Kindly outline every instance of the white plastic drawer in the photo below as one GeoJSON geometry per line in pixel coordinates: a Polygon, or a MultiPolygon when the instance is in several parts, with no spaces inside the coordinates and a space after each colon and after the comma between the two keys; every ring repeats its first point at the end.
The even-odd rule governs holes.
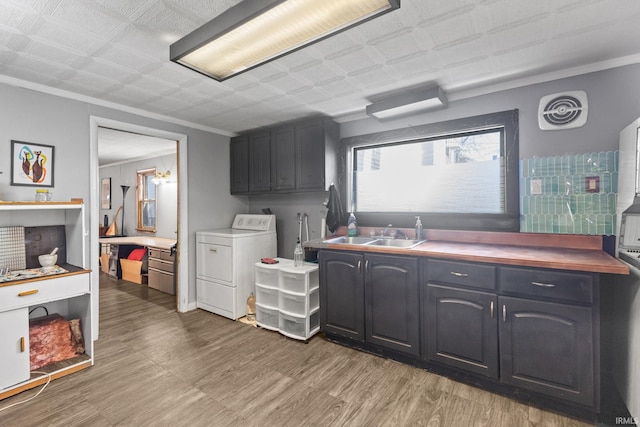
{"type": "Polygon", "coordinates": [[[298,317],[294,316],[284,313],[280,313],[279,326],[280,332],[289,337],[305,339],[307,338],[306,327],[308,318],[304,317],[298,317]]]}
{"type": "Polygon", "coordinates": [[[266,264],[258,263],[255,267],[255,280],[256,284],[264,285],[269,287],[276,288],[278,287],[278,282],[279,268],[278,264],[266,264]]]}
{"type": "Polygon", "coordinates": [[[279,304],[278,306],[280,310],[289,313],[302,316],[306,316],[307,306],[306,308],[307,299],[306,294],[290,293],[283,291],[279,293],[279,304]]]}
{"type": "Polygon", "coordinates": [[[262,286],[262,285],[256,282],[256,302],[266,307],[273,308],[278,308],[278,296],[279,292],[277,288],[273,287],[262,286]]]}
{"type": "Polygon", "coordinates": [[[277,308],[268,308],[256,303],[256,320],[258,325],[264,328],[272,330],[278,330],[279,326],[279,320],[280,314],[277,308]]]}
{"type": "Polygon", "coordinates": [[[88,293],[90,292],[90,279],[89,274],[77,274],[68,276],[58,277],[14,285],[9,285],[0,287],[0,311],[46,303],[52,301],[64,299],[88,293]]]}
{"type": "Polygon", "coordinates": [[[306,280],[307,276],[304,271],[298,272],[294,272],[289,269],[281,269],[280,274],[279,286],[281,290],[289,292],[302,293],[302,294],[306,293],[307,289],[307,284],[306,280]]]}

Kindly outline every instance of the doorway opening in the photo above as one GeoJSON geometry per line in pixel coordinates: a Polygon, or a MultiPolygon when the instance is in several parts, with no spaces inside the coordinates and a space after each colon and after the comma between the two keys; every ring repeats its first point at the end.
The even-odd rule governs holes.
{"type": "MultiPolygon", "coordinates": [[[[187,156],[187,136],[185,135],[97,117],[90,117],[90,126],[91,178],[93,185],[91,186],[90,223],[97,230],[90,232],[90,263],[93,275],[92,282],[99,284],[99,264],[101,245],[99,245],[99,228],[105,228],[105,214],[107,227],[115,222],[119,229],[118,234],[126,236],[154,236],[176,240],[178,251],[175,271],[176,279],[176,310],[181,311],[188,311],[188,231],[186,210],[187,192],[186,160],[187,156]],[[153,166],[158,173],[159,180],[156,187],[158,203],[162,200],[172,202],[163,205],[164,212],[158,211],[155,232],[140,230],[138,226],[136,179],[136,171],[142,169],[145,164],[153,166]],[[103,178],[110,178],[110,206],[103,194],[103,178]],[[124,215],[116,217],[117,209],[123,207],[124,215]],[[128,186],[132,191],[126,191],[122,186],[128,186]]],[[[99,314],[97,297],[94,301],[94,312],[99,314]]],[[[99,331],[94,331],[96,337],[99,331]]]]}

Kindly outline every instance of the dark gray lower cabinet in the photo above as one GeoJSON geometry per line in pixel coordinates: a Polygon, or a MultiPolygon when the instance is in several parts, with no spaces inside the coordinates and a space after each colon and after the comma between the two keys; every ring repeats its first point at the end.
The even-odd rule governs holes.
{"type": "Polygon", "coordinates": [[[366,254],[365,259],[365,307],[366,329],[366,342],[418,357],[420,353],[419,336],[419,303],[418,280],[418,262],[416,258],[366,254]]]}
{"type": "Polygon", "coordinates": [[[423,314],[425,318],[426,352],[426,359],[494,378],[498,378],[498,361],[497,298],[495,294],[470,290],[460,289],[432,284],[428,284],[423,295],[423,314]]]}
{"type": "Polygon", "coordinates": [[[589,406],[594,405],[594,352],[592,320],[592,308],[586,307],[501,296],[499,300],[500,308],[500,350],[501,381],[510,384],[589,406]]]}
{"type": "Polygon", "coordinates": [[[337,251],[320,251],[319,256],[320,292],[320,322],[322,331],[328,333],[344,337],[361,342],[365,342],[364,297],[363,255],[359,254],[337,251]]]}
{"type": "Polygon", "coordinates": [[[420,259],[416,257],[321,250],[319,254],[320,266],[320,297],[321,329],[329,335],[348,338],[363,344],[357,346],[376,352],[386,349],[421,360],[426,366],[451,368],[476,375],[474,381],[486,382],[534,399],[536,393],[581,410],[600,411],[600,328],[599,275],[590,273],[447,260],[420,259]]]}

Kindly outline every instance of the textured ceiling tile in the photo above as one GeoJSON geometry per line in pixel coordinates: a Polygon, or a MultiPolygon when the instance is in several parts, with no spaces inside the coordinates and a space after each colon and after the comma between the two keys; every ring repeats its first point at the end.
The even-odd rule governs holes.
{"type": "MultiPolygon", "coordinates": [[[[117,84],[118,82],[117,80],[106,78],[106,77],[82,71],[79,71],[74,74],[72,83],[67,80],[63,82],[62,87],[80,87],[84,89],[99,88],[110,85],[117,84]]],[[[82,93],[87,93],[83,89],[82,93]]]]}
{"type": "Polygon", "coordinates": [[[99,56],[95,59],[99,62],[117,64],[119,67],[131,69],[133,71],[139,71],[148,66],[150,61],[155,59],[139,52],[132,51],[122,45],[115,45],[111,44],[106,46],[103,50],[100,51],[99,56]]]}
{"type": "Polygon", "coordinates": [[[93,62],[85,66],[82,70],[117,82],[123,81],[129,78],[132,74],[132,70],[123,67],[116,63],[105,61],[101,59],[95,59],[93,62]]]}
{"type": "Polygon", "coordinates": [[[34,38],[39,38],[44,42],[51,44],[56,44],[65,49],[74,50],[85,55],[91,55],[97,51],[104,43],[104,39],[89,32],[82,32],[72,27],[62,26],[50,19],[45,17],[42,24],[33,35],[34,38]]]}
{"type": "Polygon", "coordinates": [[[77,31],[82,30],[105,38],[109,38],[121,30],[127,24],[123,19],[115,19],[114,16],[103,13],[102,8],[94,4],[87,4],[77,1],[63,0],[51,15],[53,21],[62,27],[77,31]]]}
{"type": "Polygon", "coordinates": [[[24,48],[24,52],[30,55],[39,57],[52,62],[59,62],[65,65],[71,65],[82,58],[86,58],[86,56],[75,50],[66,49],[60,46],[48,44],[46,40],[35,38],[24,48]]]}
{"type": "Polygon", "coordinates": [[[141,1],[121,0],[85,0],[85,3],[92,4],[96,4],[119,14],[123,18],[130,22],[136,19],[156,3],[152,0],[141,1]]]}
{"type": "Polygon", "coordinates": [[[146,73],[158,79],[177,84],[184,87],[194,84],[200,80],[201,80],[200,76],[185,68],[176,64],[170,63],[162,63],[159,67],[146,73]]]}
{"type": "Polygon", "coordinates": [[[154,78],[150,78],[143,75],[139,75],[127,81],[122,82],[128,85],[132,86],[145,91],[158,94],[166,91],[171,89],[175,89],[179,88],[177,85],[168,83],[154,78]]]}
{"type": "Polygon", "coordinates": [[[196,29],[202,24],[195,22],[188,17],[169,7],[163,2],[158,2],[146,10],[141,16],[137,18],[135,22],[137,27],[143,27],[159,35],[172,35],[176,40],[196,29]]]}

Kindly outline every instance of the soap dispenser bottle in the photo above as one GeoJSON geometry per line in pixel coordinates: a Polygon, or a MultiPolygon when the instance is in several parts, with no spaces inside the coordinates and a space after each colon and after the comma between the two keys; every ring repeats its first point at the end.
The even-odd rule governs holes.
{"type": "Polygon", "coordinates": [[[416,216],[415,218],[417,219],[415,226],[415,236],[416,240],[423,240],[424,236],[423,230],[423,226],[421,222],[420,216],[416,216]]]}
{"type": "Polygon", "coordinates": [[[347,231],[347,235],[351,237],[357,236],[358,233],[357,228],[357,223],[355,215],[351,212],[348,219],[347,231]]]}

